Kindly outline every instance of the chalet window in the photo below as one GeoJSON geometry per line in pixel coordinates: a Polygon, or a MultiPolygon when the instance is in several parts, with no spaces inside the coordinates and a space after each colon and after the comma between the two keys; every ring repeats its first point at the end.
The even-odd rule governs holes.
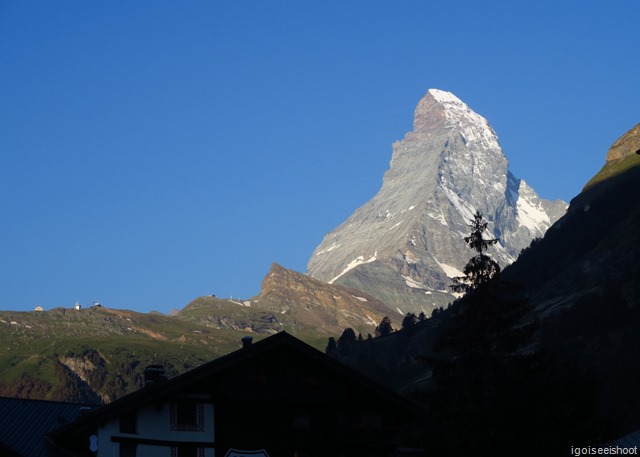
{"type": "Polygon", "coordinates": [[[129,443],[121,442],[119,445],[119,457],[136,457],[136,444],[134,443],[129,443]]]}
{"type": "Polygon", "coordinates": [[[134,410],[123,413],[119,418],[119,433],[137,433],[137,415],[135,410],[134,410]]]}
{"type": "Polygon", "coordinates": [[[171,402],[171,431],[196,431],[200,432],[204,430],[204,411],[203,404],[191,399],[182,399],[171,402]]]}
{"type": "Polygon", "coordinates": [[[171,448],[171,457],[204,457],[205,455],[204,448],[200,448],[192,446],[175,446],[171,448]]]}

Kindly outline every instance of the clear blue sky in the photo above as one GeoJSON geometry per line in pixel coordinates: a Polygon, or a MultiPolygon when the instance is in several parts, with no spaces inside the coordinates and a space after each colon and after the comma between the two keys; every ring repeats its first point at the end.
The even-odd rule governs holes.
{"type": "Polygon", "coordinates": [[[378,191],[391,157],[391,144],[412,129],[413,108],[430,87],[451,91],[493,124],[515,175],[526,180],[545,198],[570,200],[603,164],[609,144],[640,121],[638,1],[563,1],[272,1],[52,1],[6,0],[0,3],[0,309],[28,310],[99,301],[110,307],[169,312],[204,294],[245,298],[257,294],[272,261],[303,273],[311,253],[324,236],[378,191]]]}

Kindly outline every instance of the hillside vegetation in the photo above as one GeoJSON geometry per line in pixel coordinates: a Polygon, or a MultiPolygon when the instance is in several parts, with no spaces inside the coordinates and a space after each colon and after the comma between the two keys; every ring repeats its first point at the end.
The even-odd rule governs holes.
{"type": "MultiPolygon", "coordinates": [[[[251,334],[258,340],[277,330],[264,327],[262,334],[251,329],[257,325],[250,315],[246,320],[246,326],[239,330],[235,322],[242,317],[227,310],[228,318],[206,319],[214,314],[211,300],[201,299],[186,309],[183,316],[167,316],[156,313],[148,314],[102,307],[93,307],[81,310],[58,308],[47,311],[20,312],[0,311],[0,395],[5,396],[91,403],[106,403],[143,386],[143,370],[149,364],[163,364],[170,378],[240,347],[240,337],[251,334]]],[[[324,338],[312,332],[301,332],[300,335],[312,344],[321,345],[324,338]]],[[[242,312],[241,306],[229,309],[242,312]]]]}
{"type": "Polygon", "coordinates": [[[583,191],[591,188],[597,184],[602,183],[611,178],[627,171],[635,167],[640,166],[640,154],[636,153],[617,160],[613,160],[606,163],[603,167],[584,187],[583,191]]]}

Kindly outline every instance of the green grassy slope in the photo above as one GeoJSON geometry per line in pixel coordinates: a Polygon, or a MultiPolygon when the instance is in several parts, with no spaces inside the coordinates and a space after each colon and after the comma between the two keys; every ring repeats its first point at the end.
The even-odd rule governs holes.
{"type": "Polygon", "coordinates": [[[603,167],[583,188],[583,192],[593,187],[597,184],[602,183],[609,179],[640,165],[640,154],[633,154],[622,159],[614,160],[606,163],[603,167]]]}
{"type": "Polygon", "coordinates": [[[151,364],[163,364],[170,377],[186,371],[205,362],[240,348],[241,336],[250,335],[258,340],[281,330],[287,330],[321,350],[326,346],[327,336],[313,329],[304,329],[280,316],[277,321],[270,318],[268,313],[241,306],[228,300],[203,297],[196,300],[175,316],[98,307],[77,310],[58,308],[47,311],[17,312],[0,310],[0,395],[30,398],[97,403],[111,401],[142,386],[144,368],[151,364]]]}

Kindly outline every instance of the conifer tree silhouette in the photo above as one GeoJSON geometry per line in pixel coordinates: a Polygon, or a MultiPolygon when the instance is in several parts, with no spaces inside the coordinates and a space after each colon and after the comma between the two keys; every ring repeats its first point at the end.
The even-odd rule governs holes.
{"type": "Polygon", "coordinates": [[[489,247],[498,242],[498,239],[490,238],[486,240],[483,236],[488,224],[484,221],[482,214],[477,210],[470,225],[471,234],[463,239],[468,246],[478,254],[468,261],[463,270],[464,276],[454,277],[455,283],[450,286],[453,291],[466,293],[476,289],[480,286],[499,274],[500,270],[498,263],[484,253],[489,247]]]}

